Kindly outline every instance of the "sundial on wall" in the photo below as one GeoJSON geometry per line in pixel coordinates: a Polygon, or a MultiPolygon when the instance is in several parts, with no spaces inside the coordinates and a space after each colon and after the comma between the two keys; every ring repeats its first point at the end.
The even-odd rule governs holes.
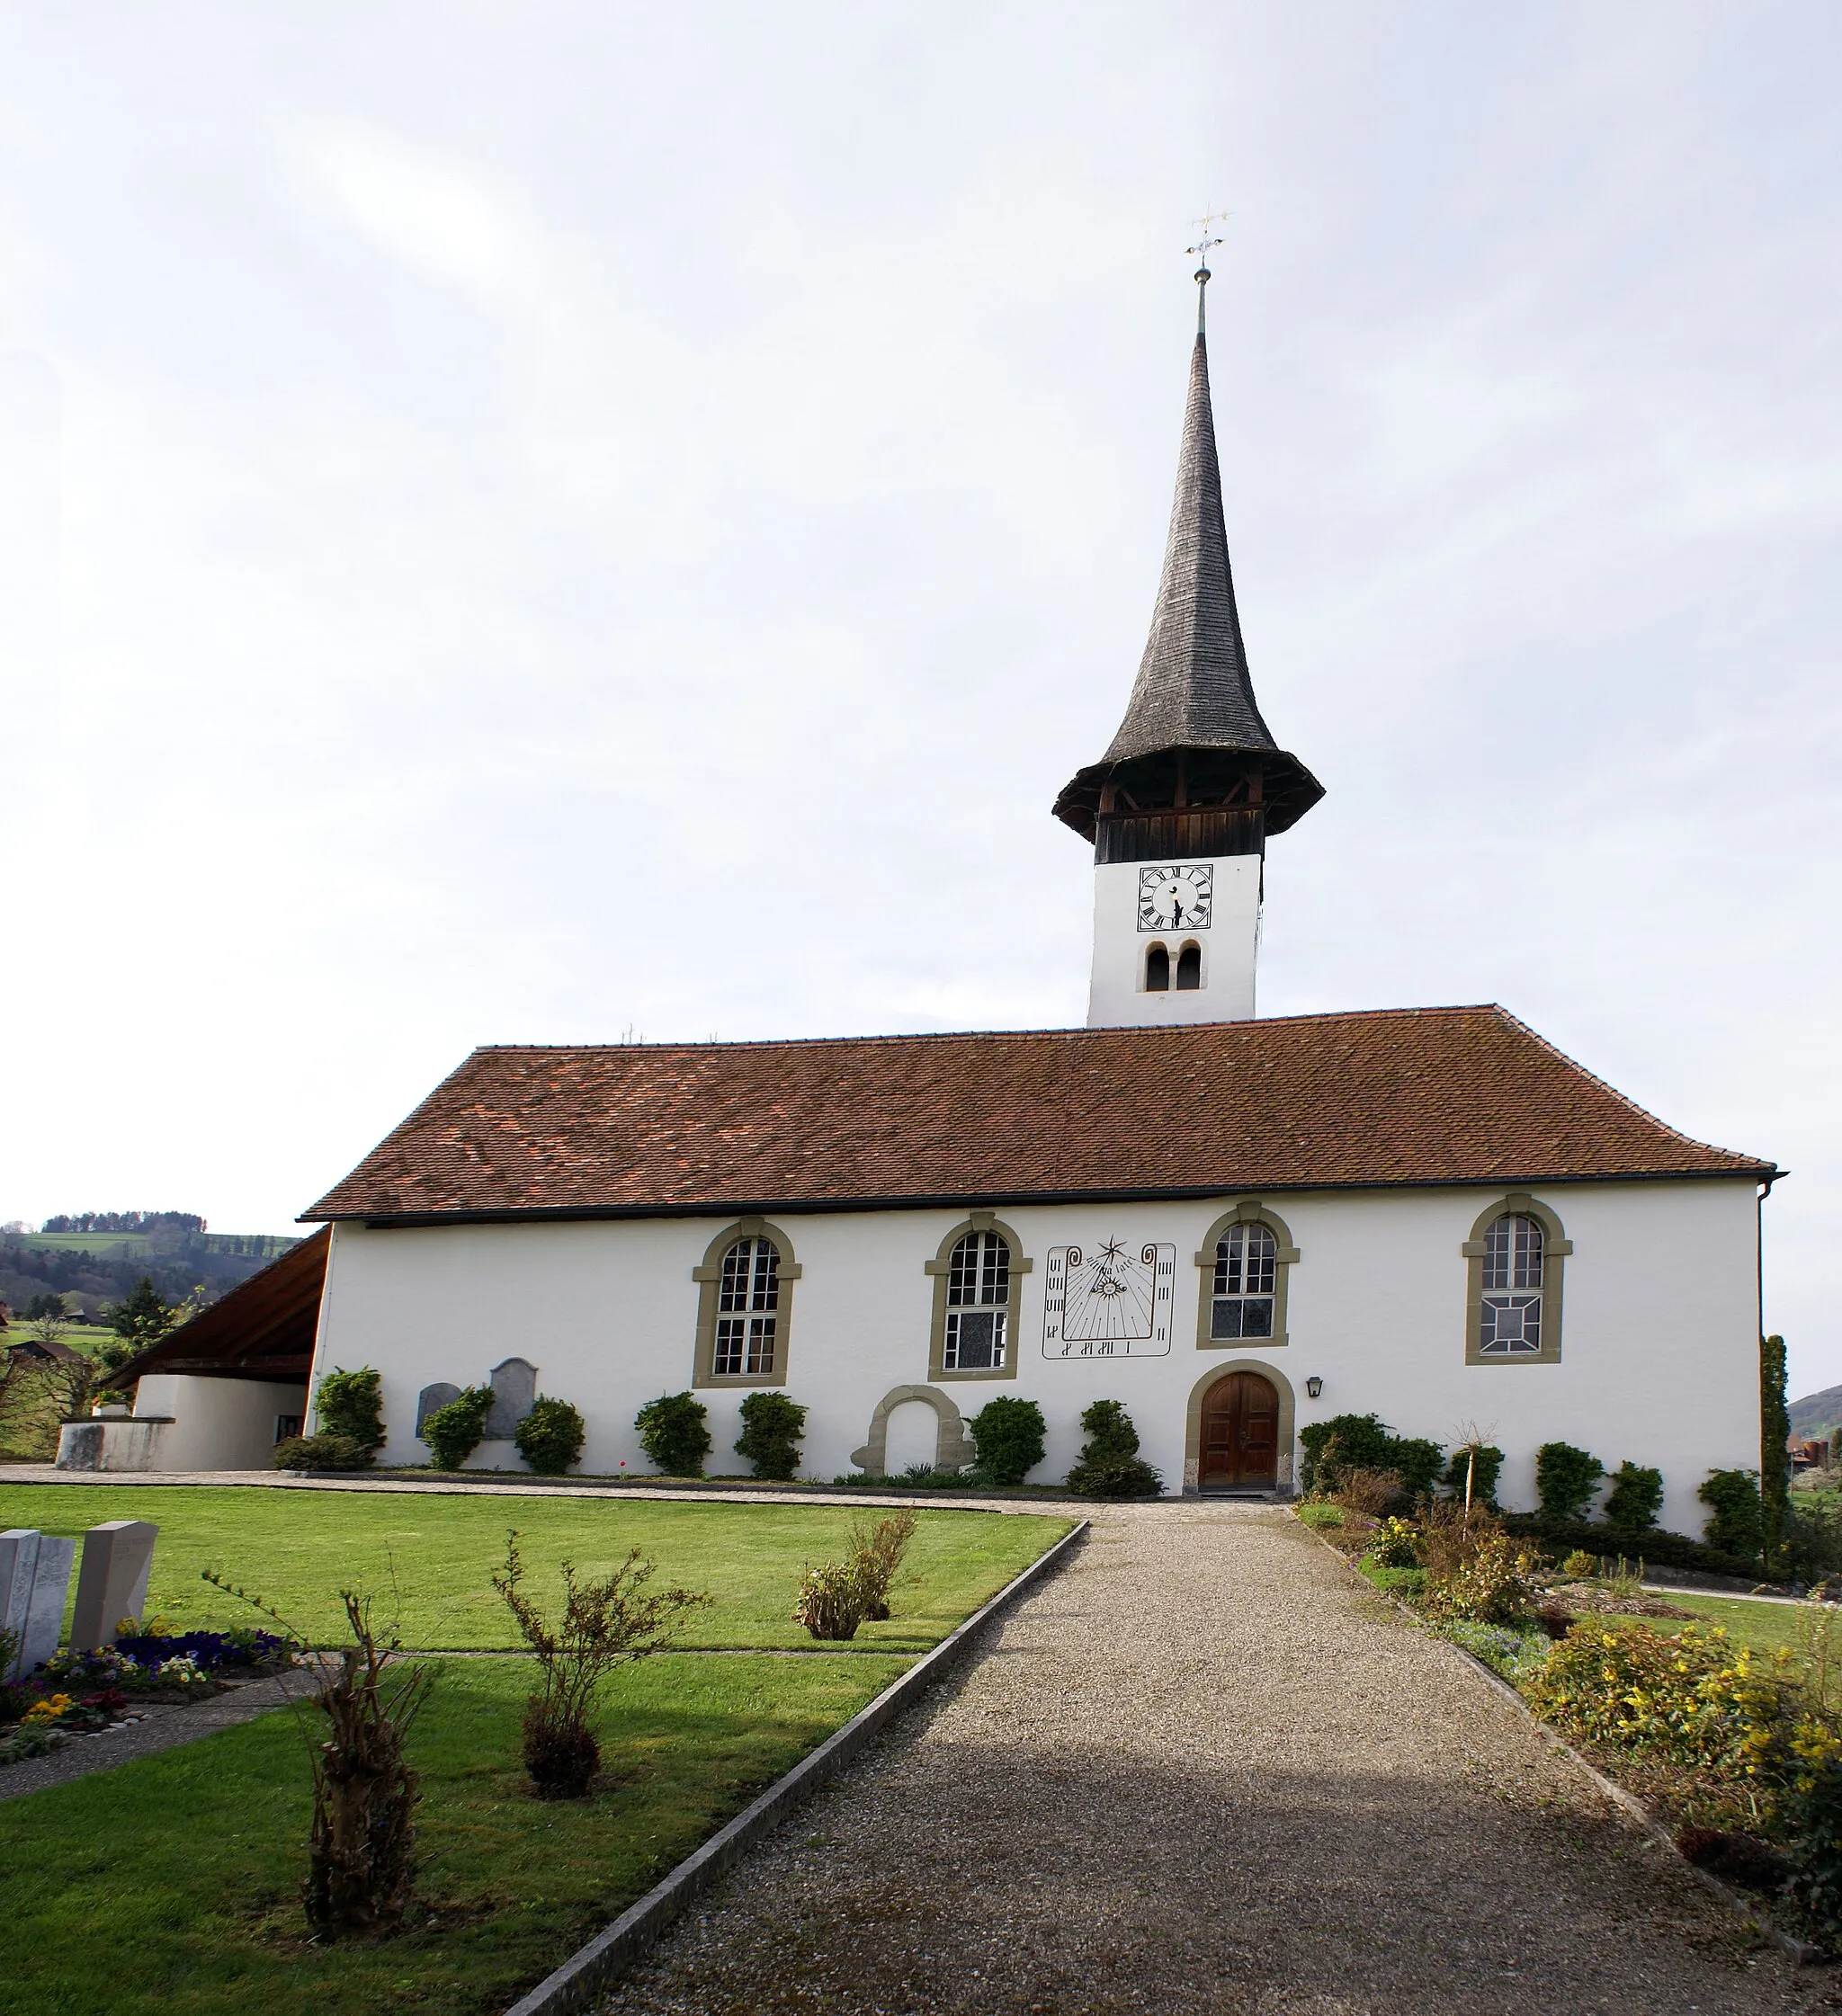
{"type": "Polygon", "coordinates": [[[1069,1244],[1050,1248],[1046,1263],[1043,1355],[1055,1359],[1161,1355],[1169,1352],[1176,1249],[1173,1243],[1131,1244],[1110,1238],[1094,1246],[1069,1244]]]}

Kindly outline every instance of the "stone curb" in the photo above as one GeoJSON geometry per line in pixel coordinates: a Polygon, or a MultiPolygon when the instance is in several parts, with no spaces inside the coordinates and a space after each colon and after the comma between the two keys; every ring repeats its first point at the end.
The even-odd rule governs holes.
{"type": "Polygon", "coordinates": [[[1800,1967],[1825,1964],[1828,1958],[1821,1949],[1780,1930],[1759,1909],[1757,1904],[1684,1857],[1674,1835],[1637,1796],[1605,1774],[1541,1718],[1516,1689],[1458,1643],[1429,1628],[1423,1616],[1390,1592],[1378,1589],[1325,1537],[1301,1520],[1297,1522],[1339,1563],[1365,1593],[1386,1601],[1406,1619],[1450,1653],[1532,1724],[1542,1737],[1587,1777],[1599,1791],[1637,1822],[1650,1839],[1663,1848],[1707,1890],[1746,1920],[1751,1928],[1800,1967]]]}
{"type": "Polygon", "coordinates": [[[603,1991],[645,1952],[684,1910],[800,1802],[856,1756],[881,1729],[964,1656],[974,1636],[1032,1588],[1060,1567],[1088,1534],[1091,1522],[1084,1519],[854,1717],[822,1743],[613,1922],[510,2008],[505,2016],[567,2016],[603,1991]]]}

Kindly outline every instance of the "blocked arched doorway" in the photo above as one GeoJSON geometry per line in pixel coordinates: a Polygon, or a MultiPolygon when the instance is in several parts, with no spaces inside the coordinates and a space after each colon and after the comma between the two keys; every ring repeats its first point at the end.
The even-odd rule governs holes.
{"type": "Polygon", "coordinates": [[[1273,1381],[1261,1371],[1241,1369],[1227,1372],[1212,1383],[1203,1396],[1198,1441],[1198,1485],[1201,1489],[1275,1490],[1279,1455],[1280,1396],[1273,1381]]]}

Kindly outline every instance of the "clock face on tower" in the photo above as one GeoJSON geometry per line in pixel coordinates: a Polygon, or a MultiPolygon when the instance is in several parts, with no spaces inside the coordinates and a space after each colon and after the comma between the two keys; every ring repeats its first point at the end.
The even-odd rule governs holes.
{"type": "Polygon", "coordinates": [[[1212,865],[1205,862],[1187,862],[1140,868],[1138,908],[1140,932],[1209,928],[1212,919],[1212,865]]]}

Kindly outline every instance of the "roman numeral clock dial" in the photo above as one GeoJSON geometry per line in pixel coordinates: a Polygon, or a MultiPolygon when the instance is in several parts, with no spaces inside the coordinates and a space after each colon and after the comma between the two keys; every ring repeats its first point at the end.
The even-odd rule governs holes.
{"type": "Polygon", "coordinates": [[[1212,904],[1212,864],[1192,863],[1140,868],[1139,891],[1139,929],[1142,932],[1209,928],[1212,904]]]}

